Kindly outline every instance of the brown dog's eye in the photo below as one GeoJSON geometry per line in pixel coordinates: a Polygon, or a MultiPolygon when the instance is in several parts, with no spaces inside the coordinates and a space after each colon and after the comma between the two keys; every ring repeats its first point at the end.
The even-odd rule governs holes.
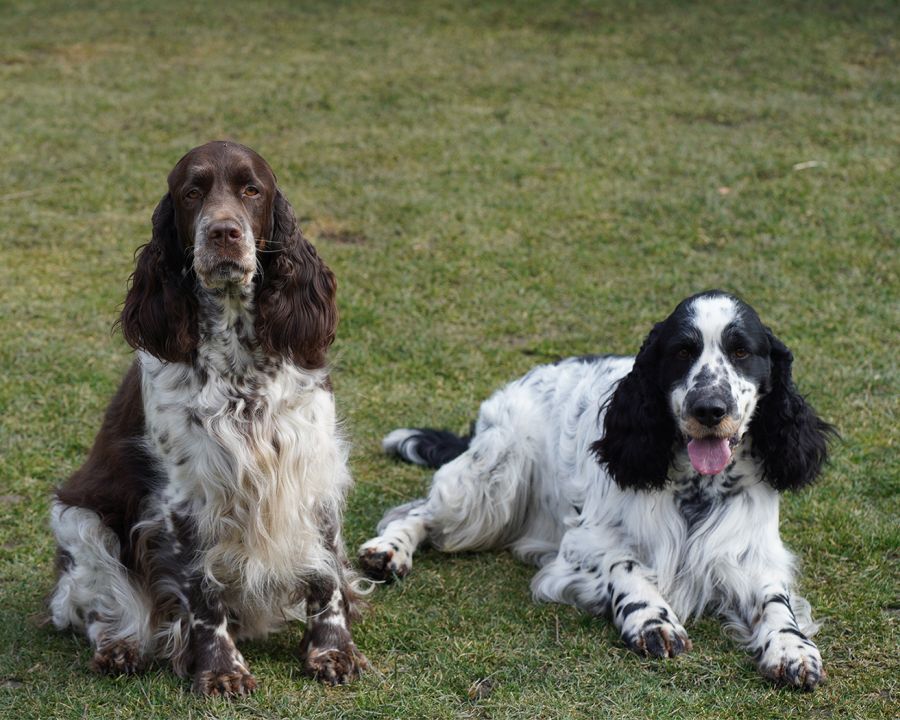
{"type": "Polygon", "coordinates": [[[250,197],[254,197],[259,195],[259,191],[257,187],[250,185],[252,186],[247,186],[244,190],[244,195],[250,197]]]}
{"type": "Polygon", "coordinates": [[[201,192],[196,188],[192,188],[186,191],[184,195],[186,199],[195,200],[201,198],[201,192]]]}

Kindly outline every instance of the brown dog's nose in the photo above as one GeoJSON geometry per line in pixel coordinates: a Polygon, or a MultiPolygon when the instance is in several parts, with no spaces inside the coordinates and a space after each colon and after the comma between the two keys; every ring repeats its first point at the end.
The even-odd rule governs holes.
{"type": "Polygon", "coordinates": [[[207,232],[207,236],[209,240],[214,242],[218,245],[223,246],[239,240],[243,238],[243,232],[240,225],[235,220],[219,220],[210,224],[207,232]]]}

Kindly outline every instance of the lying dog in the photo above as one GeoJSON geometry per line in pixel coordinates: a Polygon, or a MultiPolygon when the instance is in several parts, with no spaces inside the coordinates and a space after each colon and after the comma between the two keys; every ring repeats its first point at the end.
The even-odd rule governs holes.
{"type": "Polygon", "coordinates": [[[792,353],[760,321],[755,311],[737,298],[715,290],[688,298],[649,333],[637,357],[580,357],[537,368],[493,395],[482,407],[471,438],[429,429],[398,429],[384,438],[384,450],[408,461],[437,468],[428,497],[390,510],[378,526],[379,535],[360,548],[360,562],[369,576],[383,580],[409,573],[414,550],[425,541],[446,552],[509,547],[517,556],[540,567],[531,585],[536,599],[574,604],[591,614],[610,614],[628,647],[650,656],[673,657],[692,647],[681,621],[708,611],[718,615],[752,653],[761,673],[777,682],[812,690],[824,677],[819,651],[809,638],[816,631],[807,602],[794,591],[794,559],[780,539],[778,525],[779,491],[804,487],[820,474],[831,430],[796,391],[791,378],[792,353]]]}
{"type": "Polygon", "coordinates": [[[268,164],[252,150],[234,143],[213,142],[188,152],[168,177],[169,190],[153,213],[153,239],[141,250],[120,320],[125,337],[138,354],[112,402],[87,460],[58,491],[52,510],[52,526],[57,539],[59,575],[50,603],[52,621],[60,629],[71,626],[87,635],[95,651],[91,667],[103,673],[137,673],[152,658],[168,658],[179,675],[192,673],[195,692],[211,695],[243,695],[257,685],[234,641],[262,636],[295,617],[307,619],[301,646],[305,672],[327,683],[345,683],[367,665],[349,635],[356,597],[340,534],[344,498],[350,484],[346,446],[338,432],[325,359],[337,323],[334,276],[303,236],[268,164]]]}

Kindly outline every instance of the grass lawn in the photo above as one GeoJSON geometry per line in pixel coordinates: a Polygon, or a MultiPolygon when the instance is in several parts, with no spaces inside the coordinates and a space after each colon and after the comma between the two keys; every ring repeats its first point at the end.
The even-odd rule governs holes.
{"type": "Polygon", "coordinates": [[[898,202],[900,146],[900,12],[894,2],[487,2],[99,2],[4,1],[0,7],[0,268],[0,718],[896,718],[900,669],[898,566],[898,202]],[[81,463],[131,354],[119,335],[110,335],[137,246],[149,239],[149,220],[171,166],[190,147],[222,136],[248,143],[270,161],[311,238],[338,276],[342,321],[332,357],[338,405],[352,439],[355,486],[346,515],[346,537],[351,550],[370,535],[384,509],[425,491],[429,475],[380,456],[381,434],[399,424],[422,423],[464,429],[487,393],[536,364],[574,353],[635,352],[650,326],[689,293],[718,286],[742,294],[795,352],[797,384],[843,436],[819,485],[783,501],[782,534],[802,561],[801,588],[825,623],[817,638],[830,680],[812,695],[772,688],[712,619],[689,626],[695,651],[674,661],[644,661],[624,649],[610,624],[563,606],[532,604],[527,585],[533,571],[503,553],[445,556],[425,551],[406,582],[379,590],[354,636],[377,670],[350,687],[327,689],[301,677],[296,653],[301,627],[242,648],[262,686],[250,699],[232,703],[199,699],[164,666],[134,680],[91,676],[87,642],[40,625],[41,600],[51,587],[53,546],[46,521],[50,490],[81,463]]]}

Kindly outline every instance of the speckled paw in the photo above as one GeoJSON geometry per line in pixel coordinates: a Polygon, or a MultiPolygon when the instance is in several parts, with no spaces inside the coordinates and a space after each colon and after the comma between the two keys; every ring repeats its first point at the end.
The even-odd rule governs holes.
{"type": "Polygon", "coordinates": [[[310,649],[305,660],[304,670],[311,677],[325,684],[332,685],[340,685],[345,684],[358,677],[371,666],[365,656],[356,648],[355,644],[351,643],[343,649],[336,648],[310,649]]]}
{"type": "Polygon", "coordinates": [[[93,671],[105,675],[130,675],[142,672],[146,666],[146,661],[135,645],[125,642],[116,642],[108,644],[101,645],[96,651],[91,661],[90,666],[93,671]]]}
{"type": "Polygon", "coordinates": [[[819,651],[811,641],[802,636],[782,633],[770,643],[759,664],[760,673],[779,685],[810,691],[827,679],[819,651]]]}
{"type": "Polygon", "coordinates": [[[360,567],[364,574],[371,579],[388,582],[405,577],[410,571],[412,564],[412,556],[394,543],[390,543],[381,538],[374,538],[366,543],[360,548],[358,558],[360,567]]]}
{"type": "Polygon", "coordinates": [[[631,624],[633,629],[623,633],[623,638],[630,649],[641,655],[662,658],[673,658],[691,650],[693,645],[684,628],[680,625],[671,621],[671,615],[667,613],[666,617],[650,617],[637,624],[631,624]]]}
{"type": "Polygon", "coordinates": [[[229,671],[201,671],[195,675],[192,688],[194,693],[205,696],[231,698],[249,695],[257,689],[257,683],[253,675],[242,669],[237,668],[229,671]]]}

